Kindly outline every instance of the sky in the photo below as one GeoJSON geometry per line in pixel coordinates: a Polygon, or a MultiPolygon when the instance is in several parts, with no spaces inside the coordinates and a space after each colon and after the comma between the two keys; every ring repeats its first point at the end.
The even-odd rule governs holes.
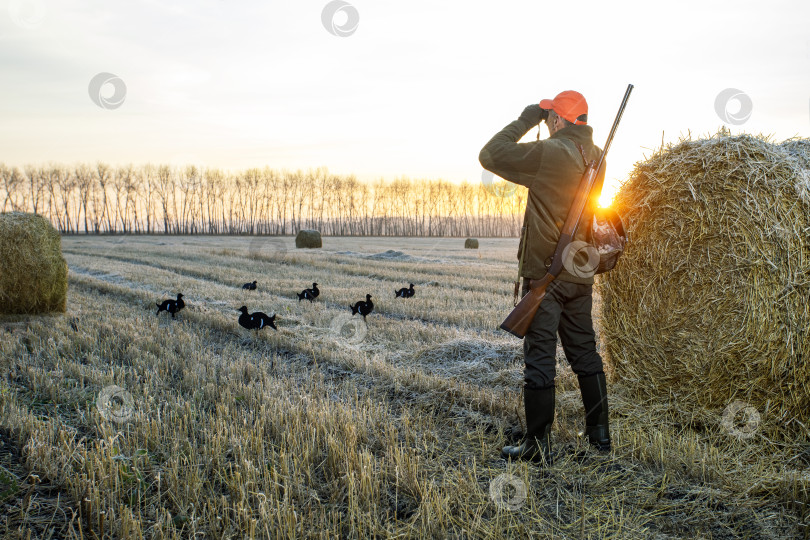
{"type": "MultiPolygon", "coordinates": [[[[780,140],[795,136],[810,137],[810,1],[746,2],[623,2],[451,1],[323,0],[198,0],[192,1],[0,0],[0,164],[13,165],[104,161],[111,164],[186,163],[232,170],[268,166],[279,169],[328,168],[332,173],[356,175],[361,181],[408,177],[482,182],[478,153],[491,136],[520,115],[525,106],[572,88],[588,99],[595,143],[603,147],[628,82],[635,87],[607,159],[606,199],[627,178],[634,164],[662,144],[687,136],[706,136],[725,126],[733,132],[764,133],[780,140]]],[[[535,140],[536,128],[523,141],[535,140]]]]}

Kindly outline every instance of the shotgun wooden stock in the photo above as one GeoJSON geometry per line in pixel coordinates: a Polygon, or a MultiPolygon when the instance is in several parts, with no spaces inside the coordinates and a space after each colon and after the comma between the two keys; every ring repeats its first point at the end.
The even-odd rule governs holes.
{"type": "Polygon", "coordinates": [[[500,326],[500,328],[520,338],[524,337],[546,293],[547,288],[554,278],[549,272],[541,280],[530,280],[530,290],[521,300],[500,326]]]}
{"type": "MultiPolygon", "coordinates": [[[[530,290],[522,299],[502,323],[500,328],[520,338],[525,337],[529,327],[546,293],[548,287],[561,271],[566,253],[576,234],[585,206],[591,198],[591,192],[599,172],[603,167],[606,155],[610,146],[634,85],[628,86],[604,148],[598,161],[593,161],[587,165],[580,180],[577,192],[562,229],[548,272],[539,280],[530,279],[530,290]]],[[[524,250],[527,244],[524,240],[524,250]]]]}

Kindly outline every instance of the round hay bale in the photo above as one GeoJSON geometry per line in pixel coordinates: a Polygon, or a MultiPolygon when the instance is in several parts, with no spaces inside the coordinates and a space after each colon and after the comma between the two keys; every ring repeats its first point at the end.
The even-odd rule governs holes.
{"type": "Polygon", "coordinates": [[[472,238],[467,238],[464,245],[465,249],[478,249],[479,247],[479,243],[478,239],[472,238]]]}
{"type": "Polygon", "coordinates": [[[0,214],[0,314],[33,314],[49,312],[64,312],[66,308],[67,284],[67,264],[61,253],[61,236],[46,219],[38,215],[18,212],[0,214]]]}
{"type": "Polygon", "coordinates": [[[689,417],[701,411],[719,419],[719,411],[740,400],[762,413],[763,427],[767,433],[805,432],[810,401],[810,334],[810,173],[807,168],[810,146],[807,139],[774,144],[765,138],[748,135],[731,136],[722,131],[709,139],[687,140],[658,150],[650,159],[638,163],[612,203],[626,224],[630,242],[614,270],[600,277],[598,286],[603,298],[603,334],[615,377],[655,403],[669,403],[675,416],[689,417]]]}
{"type": "Polygon", "coordinates": [[[300,230],[296,236],[295,240],[296,248],[322,248],[322,241],[320,232],[315,230],[300,230]]]}

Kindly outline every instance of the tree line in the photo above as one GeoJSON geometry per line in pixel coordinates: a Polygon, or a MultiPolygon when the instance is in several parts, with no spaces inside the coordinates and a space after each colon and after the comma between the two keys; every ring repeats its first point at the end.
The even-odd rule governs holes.
{"type": "Polygon", "coordinates": [[[513,237],[519,235],[527,195],[525,188],[502,181],[457,184],[441,180],[399,178],[392,181],[361,182],[352,176],[330,174],[326,168],[294,171],[256,168],[235,172],[192,166],[151,165],[114,167],[103,163],[89,164],[8,167],[0,162],[0,212],[16,211],[33,212],[46,217],[63,234],[91,233],[178,234],[245,234],[280,235],[295,234],[302,229],[316,229],[325,235],[452,236],[513,237]]]}

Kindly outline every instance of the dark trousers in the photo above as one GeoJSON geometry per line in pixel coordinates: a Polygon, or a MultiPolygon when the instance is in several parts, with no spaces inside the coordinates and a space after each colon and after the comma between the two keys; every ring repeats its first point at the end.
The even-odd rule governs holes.
{"type": "MultiPolygon", "coordinates": [[[[553,386],[556,373],[556,346],[558,333],[564,350],[566,358],[575,373],[581,377],[603,372],[602,359],[596,350],[595,337],[592,320],[592,285],[578,284],[555,280],[548,287],[546,293],[524,339],[525,370],[524,375],[525,384],[527,388],[541,389],[553,386]]],[[[528,280],[524,280],[524,295],[528,290],[528,280]]]]}

